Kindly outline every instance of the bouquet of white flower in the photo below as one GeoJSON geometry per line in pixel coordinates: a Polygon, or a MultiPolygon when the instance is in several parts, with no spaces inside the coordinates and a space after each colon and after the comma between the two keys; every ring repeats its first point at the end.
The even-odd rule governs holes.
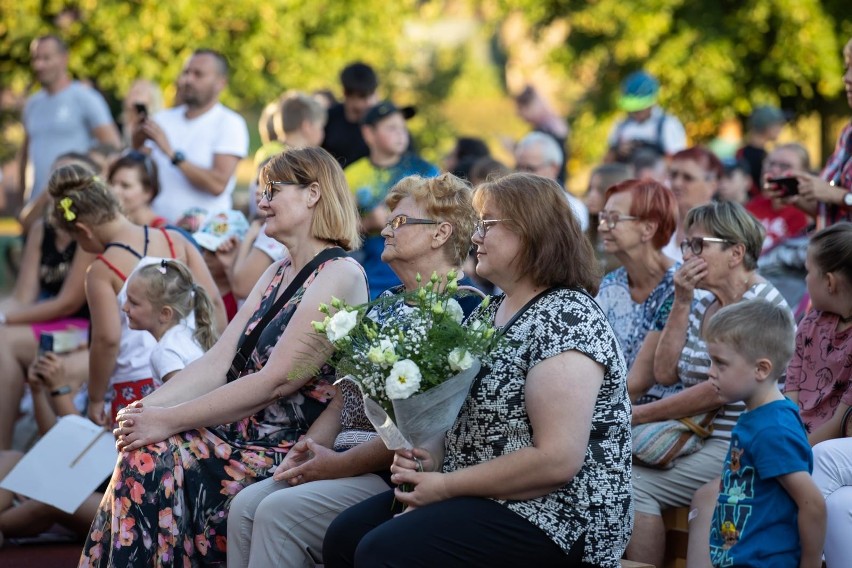
{"type": "Polygon", "coordinates": [[[390,449],[422,445],[451,426],[480,367],[479,359],[491,350],[499,337],[491,324],[479,319],[464,320],[463,310],[455,298],[460,292],[456,273],[447,273],[447,285],[440,289],[441,278],[435,272],[426,284],[414,292],[385,295],[374,301],[357,307],[351,307],[336,299],[320,308],[327,318],[313,324],[316,331],[325,335],[335,348],[331,360],[339,375],[356,382],[364,395],[367,415],[390,449]]]}

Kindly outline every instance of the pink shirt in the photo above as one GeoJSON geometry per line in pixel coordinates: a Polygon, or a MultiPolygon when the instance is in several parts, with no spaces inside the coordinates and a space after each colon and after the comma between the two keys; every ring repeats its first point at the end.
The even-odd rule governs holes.
{"type": "Polygon", "coordinates": [[[836,333],[838,315],[812,310],[800,323],[797,330],[795,351],[787,370],[785,392],[798,392],[798,401],[801,417],[808,431],[812,432],[831,419],[840,403],[852,406],[852,385],[849,380],[852,375],[852,328],[836,333]]]}

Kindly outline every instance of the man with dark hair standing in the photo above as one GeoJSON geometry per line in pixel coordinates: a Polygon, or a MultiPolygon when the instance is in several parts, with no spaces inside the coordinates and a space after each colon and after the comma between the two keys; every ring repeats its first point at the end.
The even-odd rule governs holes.
{"type": "Polygon", "coordinates": [[[46,35],[37,38],[31,42],[31,65],[36,78],[42,89],[28,99],[23,114],[25,133],[25,142],[21,153],[20,186],[26,205],[21,215],[21,222],[26,226],[43,212],[47,198],[38,199],[47,185],[51,166],[58,156],[70,152],[84,153],[98,143],[119,148],[120,136],[105,100],[96,90],[71,78],[68,72],[68,47],[57,35],[46,35]],[[27,163],[32,162],[32,184],[26,184],[27,163]]]}
{"type": "Polygon", "coordinates": [[[207,49],[197,49],[187,61],[178,80],[178,87],[182,102],[180,106],[162,111],[150,119],[143,117],[135,126],[132,143],[137,149],[145,146],[157,164],[162,191],[152,204],[154,211],[174,224],[190,207],[201,207],[210,214],[233,209],[232,193],[236,182],[235,173],[238,162],[248,154],[248,130],[244,118],[220,103],[219,98],[228,81],[228,63],[219,52],[207,49]]]}
{"type": "Polygon", "coordinates": [[[368,156],[370,151],[362,136],[361,123],[366,112],[378,102],[376,94],[378,80],[373,68],[359,61],[346,66],[340,74],[344,95],[343,102],[336,104],[329,109],[324,141],[322,147],[335,157],[344,168],[361,158],[368,156]]]}

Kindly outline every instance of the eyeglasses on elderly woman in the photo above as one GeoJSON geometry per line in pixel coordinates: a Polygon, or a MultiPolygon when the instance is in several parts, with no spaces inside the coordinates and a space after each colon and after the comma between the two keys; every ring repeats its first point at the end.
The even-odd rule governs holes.
{"type": "Polygon", "coordinates": [[[427,224],[438,224],[438,221],[433,220],[416,218],[403,214],[399,214],[386,223],[385,226],[395,231],[404,225],[427,224]]]}
{"type": "Polygon", "coordinates": [[[615,229],[619,222],[624,221],[637,220],[641,220],[641,217],[622,214],[616,211],[604,211],[599,212],[599,224],[606,224],[607,228],[611,230],[615,229]]]}
{"type": "Polygon", "coordinates": [[[682,254],[686,254],[687,250],[691,250],[692,254],[696,256],[702,254],[705,242],[718,243],[724,243],[733,244],[733,241],[726,239],[714,237],[694,237],[685,239],[680,243],[680,247],[682,254]]]}

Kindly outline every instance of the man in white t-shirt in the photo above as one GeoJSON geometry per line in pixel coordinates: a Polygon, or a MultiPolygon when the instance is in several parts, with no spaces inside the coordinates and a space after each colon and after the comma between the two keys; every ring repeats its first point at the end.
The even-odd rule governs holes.
{"type": "Polygon", "coordinates": [[[211,213],[232,209],[232,195],[236,181],[235,173],[238,162],[248,154],[248,132],[245,120],[238,114],[219,103],[219,96],[228,83],[228,63],[222,55],[212,50],[198,48],[187,61],[177,83],[183,105],[159,113],[151,119],[143,118],[136,126],[133,136],[134,147],[140,148],[144,145],[149,148],[158,168],[161,192],[152,205],[153,210],[173,223],[187,210],[193,207],[200,207],[211,213]]]}
{"type": "Polygon", "coordinates": [[[609,134],[607,142],[609,150],[605,160],[609,162],[616,161],[630,163],[636,150],[650,149],[662,156],[669,157],[687,147],[686,133],[682,123],[677,117],[666,113],[656,104],[659,96],[659,82],[647,72],[637,71],[626,77],[621,86],[621,96],[619,100],[619,106],[628,113],[627,117],[615,125],[609,134]]]}
{"type": "MultiPolygon", "coordinates": [[[[532,132],[519,141],[515,147],[514,155],[516,163],[516,171],[530,173],[551,179],[559,183],[559,173],[562,167],[564,157],[563,152],[559,145],[551,135],[540,132],[532,132]]],[[[588,209],[583,201],[573,195],[566,190],[564,194],[580,226],[581,230],[585,232],[589,226],[589,216],[588,209]]]]}

